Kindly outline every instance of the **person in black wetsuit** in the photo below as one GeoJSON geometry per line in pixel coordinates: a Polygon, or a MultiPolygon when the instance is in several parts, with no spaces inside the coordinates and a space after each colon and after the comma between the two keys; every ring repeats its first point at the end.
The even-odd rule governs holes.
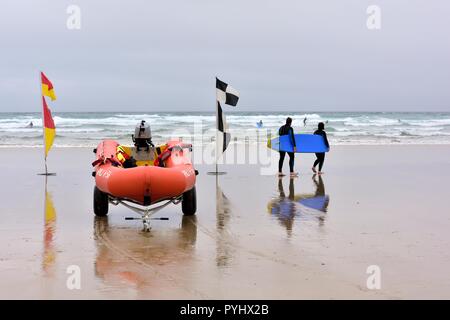
{"type": "MultiPolygon", "coordinates": [[[[291,137],[291,140],[294,147],[294,152],[288,152],[289,158],[290,175],[293,176],[297,176],[298,174],[294,172],[294,160],[296,149],[294,134],[293,129],[291,126],[292,122],[292,120],[289,116],[286,120],[286,124],[280,127],[279,130],[279,136],[288,135],[291,137]]],[[[278,175],[280,176],[284,176],[283,172],[282,174],[282,169],[284,160],[286,153],[285,151],[279,151],[280,155],[279,164],[279,171],[278,175]]]]}
{"type": "MultiPolygon", "coordinates": [[[[325,153],[315,153],[317,159],[315,161],[311,170],[315,173],[322,174],[322,169],[325,158],[325,153]],[[319,171],[317,172],[315,166],[319,165],[319,171]]],[[[324,140],[325,144],[329,149],[329,142],[328,142],[326,133],[324,130],[324,124],[325,123],[321,122],[318,125],[318,130],[315,131],[314,134],[322,136],[324,140]]]]}

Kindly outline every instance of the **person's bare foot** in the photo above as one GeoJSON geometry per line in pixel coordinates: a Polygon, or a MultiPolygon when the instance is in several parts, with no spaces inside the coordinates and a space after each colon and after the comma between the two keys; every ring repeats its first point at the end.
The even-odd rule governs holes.
{"type": "Polygon", "coordinates": [[[298,173],[296,172],[291,172],[290,175],[290,177],[298,177],[298,173]]]}
{"type": "Polygon", "coordinates": [[[324,172],[320,171],[317,173],[320,175],[324,174],[324,172]]]}
{"type": "Polygon", "coordinates": [[[278,173],[278,177],[283,177],[286,175],[284,173],[280,172],[278,173]]]}
{"type": "Polygon", "coordinates": [[[314,168],[316,167],[312,167],[312,171],[315,173],[317,173],[316,169],[314,168]]]}

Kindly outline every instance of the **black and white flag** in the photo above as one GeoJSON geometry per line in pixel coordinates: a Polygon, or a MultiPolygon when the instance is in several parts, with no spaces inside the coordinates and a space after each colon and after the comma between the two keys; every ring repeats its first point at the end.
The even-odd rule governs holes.
{"type": "Polygon", "coordinates": [[[236,106],[239,98],[239,94],[236,90],[220,80],[216,77],[216,95],[217,101],[223,104],[231,105],[232,106],[236,106]]]}
{"type": "Polygon", "coordinates": [[[217,148],[216,157],[218,158],[226,149],[231,139],[231,135],[228,131],[228,127],[226,121],[225,115],[224,115],[222,110],[221,103],[233,106],[236,106],[239,98],[239,93],[234,89],[227,84],[216,78],[216,88],[217,120],[216,118],[218,132],[217,139],[217,148]],[[223,152],[219,152],[220,149],[223,152]]]}

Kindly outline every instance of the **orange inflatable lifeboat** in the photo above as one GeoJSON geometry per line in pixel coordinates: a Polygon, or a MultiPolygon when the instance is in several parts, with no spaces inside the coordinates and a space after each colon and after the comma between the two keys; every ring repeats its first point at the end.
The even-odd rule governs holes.
{"type": "Polygon", "coordinates": [[[175,203],[182,202],[182,210],[185,215],[193,215],[196,211],[196,194],[195,185],[197,172],[194,168],[189,157],[188,157],[193,145],[183,143],[179,141],[169,141],[165,144],[156,147],[152,145],[142,149],[137,145],[132,147],[122,146],[112,140],[103,140],[94,151],[96,155],[96,159],[92,164],[96,170],[92,173],[95,178],[94,199],[94,213],[98,216],[105,216],[108,212],[108,204],[127,201],[146,207],[165,200],[175,203]]]}

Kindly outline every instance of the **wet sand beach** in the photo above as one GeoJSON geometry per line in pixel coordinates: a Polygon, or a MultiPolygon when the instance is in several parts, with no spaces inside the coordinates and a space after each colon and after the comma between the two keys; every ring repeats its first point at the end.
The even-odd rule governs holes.
{"type": "Polygon", "coordinates": [[[288,177],[278,179],[274,174],[262,176],[259,165],[221,165],[220,169],[228,174],[217,177],[205,174],[215,168],[211,165],[198,165],[197,190],[198,211],[196,216],[183,217],[180,206],[170,205],[158,213],[158,217],[168,217],[169,221],[154,221],[150,232],[142,232],[142,222],[123,219],[136,214],[122,206],[111,206],[108,218],[96,218],[92,211],[92,194],[94,183],[91,173],[94,156],[90,148],[53,148],[49,158],[49,169],[58,175],[46,178],[36,174],[43,171],[42,148],[1,148],[0,174],[2,183],[0,237],[0,299],[7,299],[182,299],[351,299],[450,298],[450,212],[448,208],[450,149],[447,145],[397,146],[334,146],[326,157],[323,177],[313,176],[311,168],[315,155],[297,155],[296,168],[300,176],[292,180],[288,177]],[[381,288],[373,291],[367,288],[367,267],[377,264],[381,271],[381,288]],[[69,290],[66,285],[68,266],[79,266],[81,273],[81,289],[69,290]]]}

